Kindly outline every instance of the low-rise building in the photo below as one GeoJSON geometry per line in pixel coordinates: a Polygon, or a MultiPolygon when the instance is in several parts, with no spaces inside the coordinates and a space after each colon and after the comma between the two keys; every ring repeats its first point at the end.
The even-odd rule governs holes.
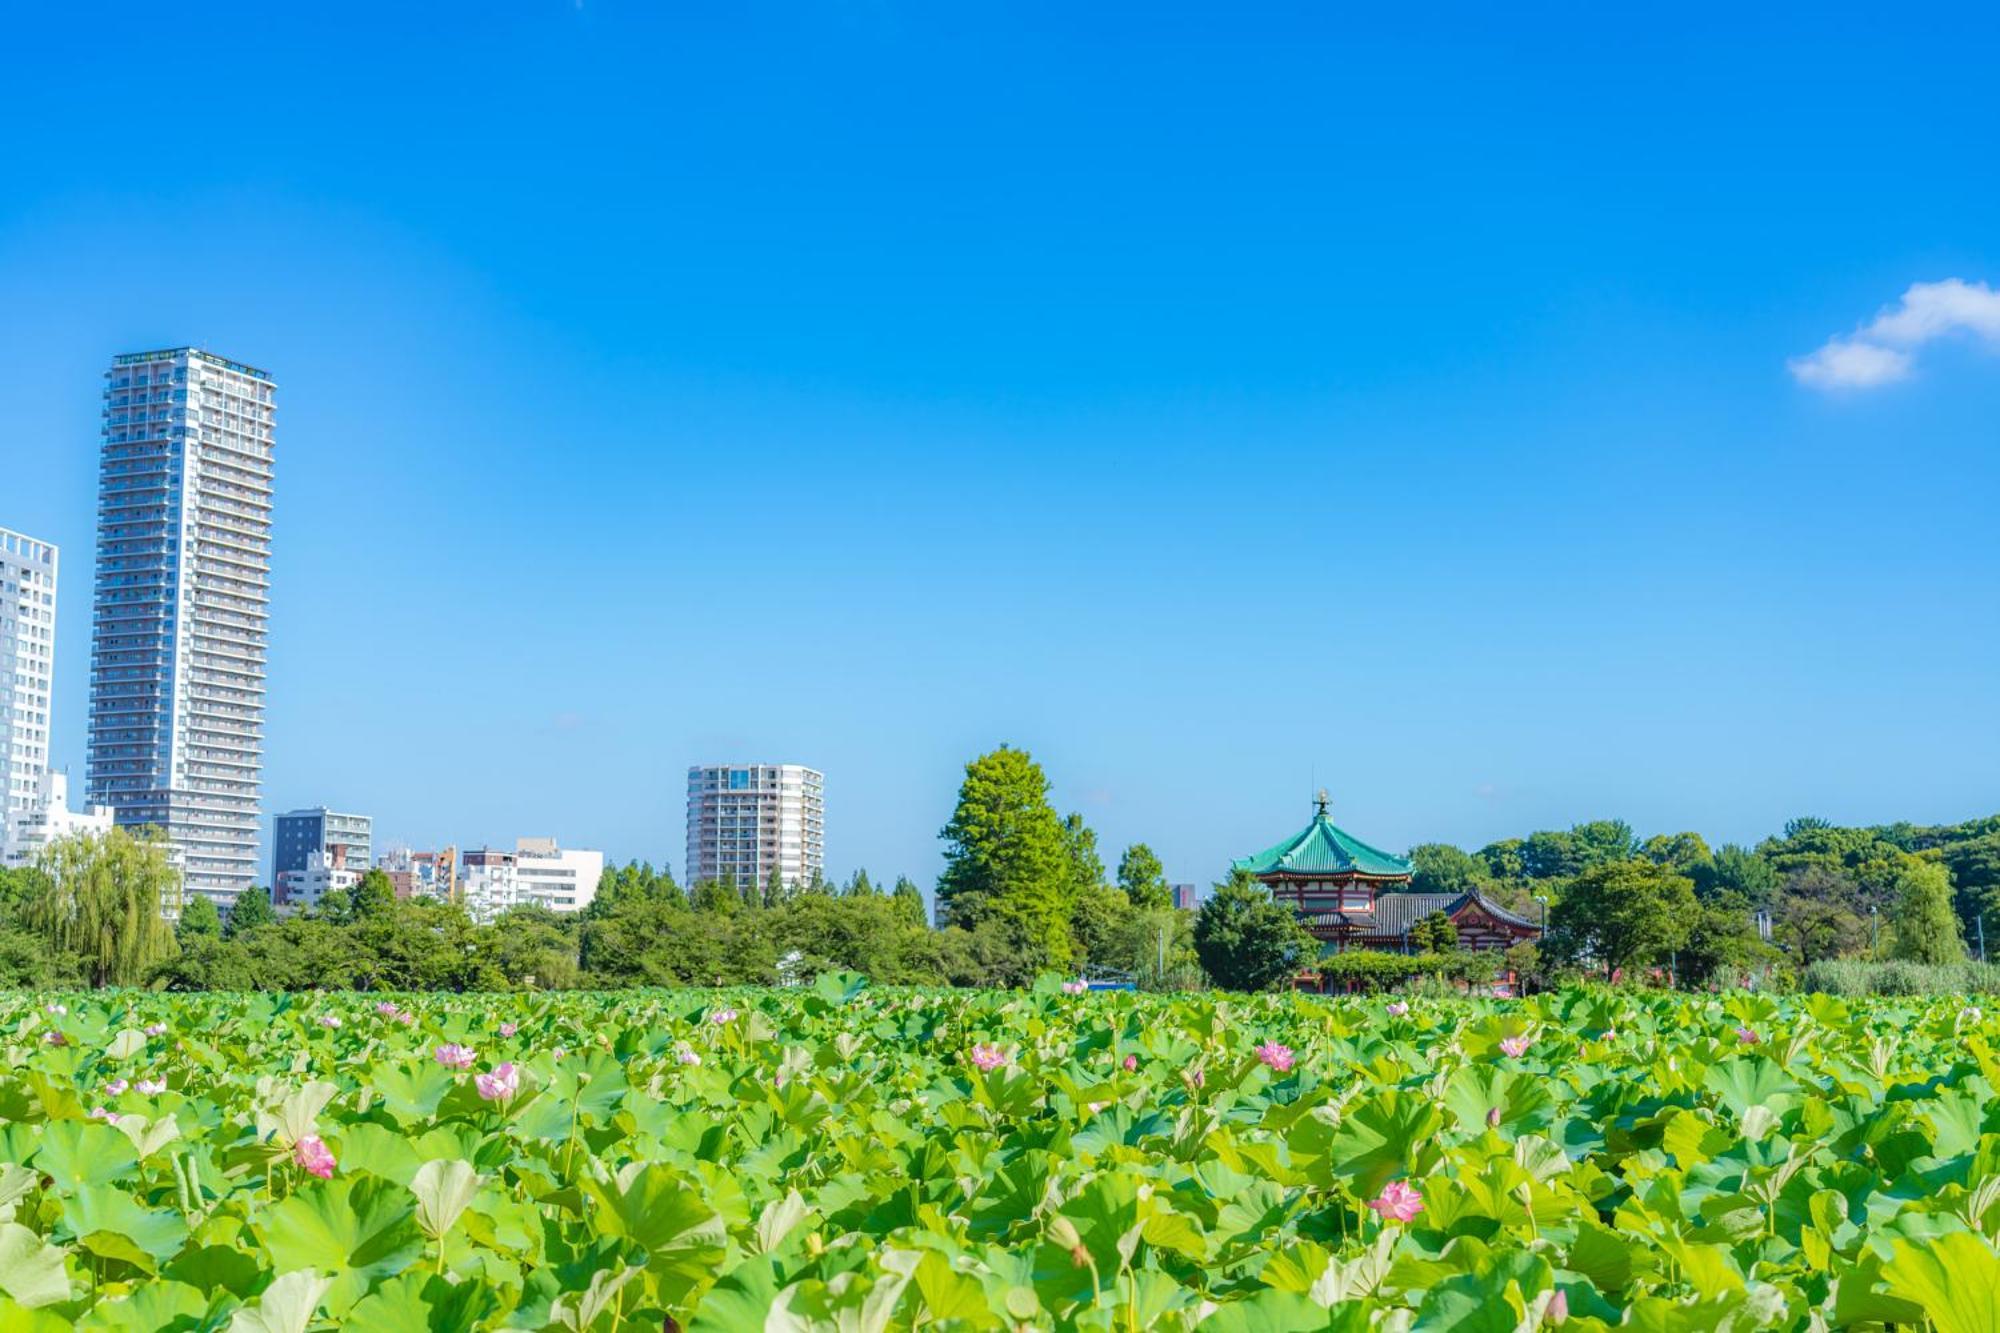
{"type": "Polygon", "coordinates": [[[487,848],[469,849],[460,858],[460,900],[475,921],[488,922],[517,907],[536,906],[563,913],[580,911],[594,900],[604,864],[604,854],[598,850],[562,849],[554,838],[520,838],[513,852],[487,848]]]}
{"type": "Polygon", "coordinates": [[[101,835],[113,827],[114,813],[110,806],[91,806],[80,812],[68,808],[68,775],[58,770],[44,768],[37,788],[29,794],[26,803],[13,809],[0,831],[0,864],[15,866],[30,865],[49,842],[74,834],[101,835]]]}
{"type": "Polygon", "coordinates": [[[318,908],[327,894],[336,890],[351,892],[359,885],[363,872],[348,866],[345,846],[336,844],[331,852],[315,851],[310,853],[305,867],[282,872],[273,888],[273,906],[283,916],[318,908]]]}

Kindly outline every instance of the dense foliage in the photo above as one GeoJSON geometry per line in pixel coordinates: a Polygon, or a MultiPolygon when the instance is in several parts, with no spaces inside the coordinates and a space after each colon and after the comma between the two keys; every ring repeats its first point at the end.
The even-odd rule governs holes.
{"type": "Polygon", "coordinates": [[[1994,1021],[1956,1002],[1724,999],[1569,992],[1517,1003],[1268,996],[1239,1000],[1069,993],[875,990],[830,974],[809,990],[500,996],[172,996],[117,992],[0,1002],[0,1325],[10,1329],[874,1329],[1028,1327],[1245,1330],[1608,1328],[1696,1329],[1924,1324],[1944,1333],[1991,1329],[2000,1306],[2000,1119],[1994,1021]]]}

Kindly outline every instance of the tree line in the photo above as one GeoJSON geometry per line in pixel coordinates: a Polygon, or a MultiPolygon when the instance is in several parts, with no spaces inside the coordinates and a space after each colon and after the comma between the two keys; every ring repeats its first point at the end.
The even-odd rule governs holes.
{"type": "Polygon", "coordinates": [[[1313,968],[1352,985],[1388,985],[1427,975],[1475,985],[1503,969],[1550,984],[1576,974],[1699,986],[1781,978],[1827,959],[1881,957],[1936,964],[1963,960],[2000,896],[2000,817],[1949,826],[1846,828],[1802,818],[1755,847],[1711,847],[1694,832],[1641,838],[1614,819],[1494,843],[1472,852],[1441,843],[1412,848],[1415,892],[1481,894],[1548,927],[1544,939],[1499,956],[1466,954],[1442,915],[1417,923],[1409,956],[1320,958],[1320,946],[1254,878],[1226,875],[1197,912],[1176,910],[1161,861],[1145,843],[1125,847],[1111,870],[1083,817],[1055,810],[1046,774],[1026,751],[1004,745],[969,762],[942,839],[946,849],[931,921],[919,886],[903,877],[884,888],[860,870],[844,883],[679,884],[667,869],[636,862],[607,868],[594,901],[575,915],[524,907],[481,925],[451,902],[397,899],[387,875],[370,870],[352,892],[331,892],[313,909],[280,919],[262,888],[245,893],[224,921],[211,902],[194,898],[170,927],[159,907],[180,897],[165,842],[151,830],[58,841],[33,868],[0,871],[0,984],[12,988],[135,985],[188,990],[311,989],[450,990],[801,983],[825,971],[859,971],[887,985],[1022,986],[1042,972],[1111,974],[1145,988],[1272,989],[1313,968]]]}

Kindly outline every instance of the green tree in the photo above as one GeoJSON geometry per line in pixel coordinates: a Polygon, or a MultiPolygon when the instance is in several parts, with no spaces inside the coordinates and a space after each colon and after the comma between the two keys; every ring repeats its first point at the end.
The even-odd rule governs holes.
{"type": "Polygon", "coordinates": [[[212,899],[196,894],[184,907],[176,927],[176,938],[184,949],[194,939],[220,939],[222,932],[221,916],[212,899]]]}
{"type": "Polygon", "coordinates": [[[1747,901],[1736,895],[1702,901],[1677,952],[1678,979],[1682,984],[1700,986],[1715,983],[1733,984],[1743,975],[1777,958],[1777,952],[1762,941],[1747,901]]]}
{"type": "Polygon", "coordinates": [[[1117,871],[1117,883],[1134,909],[1144,911],[1167,908],[1172,904],[1171,890],[1161,860],[1146,843],[1135,843],[1127,848],[1120,859],[1117,871]]]}
{"type": "Polygon", "coordinates": [[[225,923],[225,937],[230,938],[276,921],[276,916],[267,890],[261,886],[253,886],[240,893],[232,904],[225,923]]]}
{"type": "Polygon", "coordinates": [[[762,905],[767,908],[775,908],[781,905],[787,898],[786,886],[780,868],[777,864],[773,864],[766,879],[763,891],[762,905]]]}
{"type": "Polygon", "coordinates": [[[1935,964],[1963,962],[1965,949],[1953,903],[1949,874],[1942,865],[1918,860],[1907,867],[1896,880],[1893,919],[1895,934],[1894,957],[1918,962],[1935,964]]]}
{"type": "Polygon", "coordinates": [[[843,888],[843,895],[851,897],[865,897],[877,895],[878,890],[869,877],[865,869],[857,869],[843,888]]]}
{"type": "Polygon", "coordinates": [[[1130,926],[1133,910],[1125,892],[1100,883],[1083,886],[1073,899],[1071,916],[1072,952],[1077,963],[1101,970],[1129,971],[1134,961],[1130,956],[1130,926]]]}
{"type": "Polygon", "coordinates": [[[946,844],[945,867],[937,885],[942,920],[972,929],[990,918],[1003,917],[1014,924],[1009,934],[1030,947],[1030,953],[1056,968],[1068,964],[1070,905],[1077,871],[1064,825],[1047,801],[1048,779],[1027,752],[1004,746],[969,762],[954,813],[940,835],[946,844]]]}
{"type": "Polygon", "coordinates": [[[1697,907],[1691,880],[1648,860],[1629,859],[1599,863],[1580,872],[1569,884],[1551,912],[1545,951],[1566,962],[1601,966],[1608,978],[1624,970],[1663,961],[1669,952],[1685,942],[1697,907]]]}
{"type": "Polygon", "coordinates": [[[1698,893],[1703,872],[1712,864],[1713,854],[1700,834],[1692,831],[1669,835],[1663,834],[1648,838],[1641,849],[1641,855],[1695,881],[1698,893]]]}
{"type": "Polygon", "coordinates": [[[1482,861],[1455,846],[1439,843],[1428,843],[1411,847],[1412,876],[1411,891],[1425,893],[1461,893],[1479,887],[1489,875],[1489,869],[1482,861]]]}
{"type": "Polygon", "coordinates": [[[101,835],[76,834],[56,839],[43,848],[36,865],[44,878],[43,892],[31,909],[32,921],[52,950],[79,955],[91,987],[139,984],[155,964],[177,951],[173,932],[161,915],[162,902],[179,900],[181,877],[170,861],[165,837],[151,828],[135,835],[120,827],[101,835]]]}
{"type": "Polygon", "coordinates": [[[1458,947],[1458,935],[1455,925],[1443,911],[1434,911],[1413,924],[1409,933],[1409,941],[1412,948],[1421,953],[1450,953],[1458,947]]]}
{"type": "Polygon", "coordinates": [[[352,915],[358,919],[382,914],[392,910],[397,900],[393,882],[385,872],[378,868],[371,868],[364,873],[352,893],[352,915]]]}
{"type": "Polygon", "coordinates": [[[1070,891],[1073,895],[1104,887],[1106,883],[1106,871],[1098,851],[1096,834],[1085,823],[1080,814],[1072,813],[1064,821],[1062,827],[1065,855],[1070,868],[1070,891]]]}
{"type": "Polygon", "coordinates": [[[906,877],[899,876],[891,896],[904,918],[913,925],[926,926],[928,916],[920,887],[906,877]]]}
{"type": "Polygon", "coordinates": [[[1856,952],[1869,946],[1870,927],[1858,910],[1859,887],[1840,873],[1819,866],[1787,874],[1780,887],[1774,905],[1774,940],[1790,963],[1801,971],[1811,963],[1856,952]]]}
{"type": "Polygon", "coordinates": [[[1244,871],[1236,871],[1218,886],[1196,914],[1193,930],[1193,946],[1203,968],[1218,987],[1239,991],[1264,991],[1289,987],[1300,971],[1317,959],[1318,943],[1300,923],[1292,909],[1274,901],[1266,887],[1244,871]]]}
{"type": "Polygon", "coordinates": [[[1696,884],[1697,894],[1705,899],[1714,899],[1733,894],[1753,909],[1772,907],[1778,893],[1781,878],[1769,861],[1749,849],[1736,844],[1725,844],[1716,850],[1708,865],[1697,867],[1691,874],[1696,884]]]}

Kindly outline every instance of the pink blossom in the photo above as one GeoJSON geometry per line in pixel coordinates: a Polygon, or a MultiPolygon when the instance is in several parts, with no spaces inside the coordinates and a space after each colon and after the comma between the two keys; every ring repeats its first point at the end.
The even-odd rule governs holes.
{"type": "Polygon", "coordinates": [[[50,1030],[44,1033],[44,1044],[60,1047],[68,1045],[66,1037],[58,1031],[50,1030]]]}
{"type": "Polygon", "coordinates": [[[1078,995],[1086,993],[1089,988],[1087,982],[1079,979],[1062,982],[1062,993],[1069,995],[1078,995]]]}
{"type": "Polygon", "coordinates": [[[510,1022],[501,1023],[499,1030],[500,1034],[503,1038],[510,1038],[514,1036],[518,1030],[518,1026],[514,1023],[510,1022]]]}
{"type": "Polygon", "coordinates": [[[1205,1075],[1202,1069],[1198,1068],[1184,1075],[1192,1087],[1199,1088],[1205,1084],[1205,1075]]]}
{"type": "Polygon", "coordinates": [[[1545,1314],[1548,1323],[1560,1325],[1566,1321],[1569,1311],[1566,1292],[1557,1287],[1546,1307],[1545,1314]]]}
{"type": "Polygon", "coordinates": [[[711,1013],[708,1020],[710,1023],[718,1026],[727,1024],[735,1020],[738,1016],[738,1012],[732,1008],[725,1008],[711,1013]]]}
{"type": "Polygon", "coordinates": [[[684,1044],[677,1051],[676,1057],[679,1063],[685,1066],[695,1066],[701,1064],[701,1058],[699,1054],[684,1044]]]}
{"type": "Polygon", "coordinates": [[[67,1007],[61,1003],[51,1002],[45,1006],[46,1012],[52,1015],[59,1016],[66,1015],[68,1011],[67,1007]]]}
{"type": "Polygon", "coordinates": [[[114,1078],[105,1085],[105,1091],[112,1096],[118,1096],[123,1094],[129,1086],[127,1080],[120,1078],[114,1078]]]}
{"type": "Polygon", "coordinates": [[[1280,1074],[1288,1072],[1293,1068],[1296,1059],[1295,1052],[1289,1047],[1272,1040],[1269,1040],[1255,1048],[1254,1054],[1264,1064],[1280,1074]]]}
{"type": "Polygon", "coordinates": [[[318,1021],[322,1027],[329,1029],[339,1029],[342,1025],[342,1019],[336,1015],[329,1014],[320,1016],[318,1021]]]}
{"type": "Polygon", "coordinates": [[[437,1062],[446,1067],[463,1070],[471,1067],[475,1060],[475,1053],[472,1049],[456,1043],[448,1043],[437,1048],[434,1055],[437,1062]]]}
{"type": "Polygon", "coordinates": [[[564,1058],[566,1052],[566,1048],[562,1046],[555,1046],[552,1051],[552,1058],[559,1061],[564,1058]]]}
{"type": "Polygon", "coordinates": [[[1408,1015],[1410,1007],[1407,1002],[1398,1000],[1387,1005],[1387,1013],[1393,1017],[1402,1017],[1408,1015]]]}
{"type": "Polygon", "coordinates": [[[293,1154],[296,1164],[312,1175],[322,1179],[330,1179],[336,1166],[336,1158],[318,1135],[306,1135],[296,1143],[293,1154]]]}
{"type": "Polygon", "coordinates": [[[405,1026],[413,1026],[416,1021],[416,1016],[413,1011],[403,1010],[396,1015],[396,1021],[405,1026]]]}
{"type": "Polygon", "coordinates": [[[1761,1041],[1759,1034],[1747,1026],[1739,1026],[1736,1030],[1735,1034],[1740,1044],[1747,1045],[1755,1045],[1761,1041]]]}
{"type": "Polygon", "coordinates": [[[88,1113],[90,1119],[100,1119],[108,1123],[115,1120],[115,1112],[109,1107],[99,1106],[88,1113]]]}
{"type": "Polygon", "coordinates": [[[167,1084],[165,1079],[151,1079],[141,1078],[136,1085],[136,1090],[143,1095],[154,1096],[163,1093],[167,1090],[167,1084]]]}
{"type": "Polygon", "coordinates": [[[381,1015],[392,1019],[397,1017],[399,1013],[398,1005],[388,1001],[382,1001],[375,1006],[376,1012],[381,1015]]]}
{"type": "Polygon", "coordinates": [[[1123,1062],[1123,1068],[1128,1072],[1137,1070],[1138,1065],[1138,1060],[1136,1056],[1127,1054],[1123,1062]]]}
{"type": "Polygon", "coordinates": [[[519,1090],[519,1067],[509,1061],[498,1065],[490,1072],[476,1075],[474,1080],[477,1091],[481,1098],[488,1101],[511,1099],[519,1090]]]}
{"type": "Polygon", "coordinates": [[[1388,1183],[1377,1198],[1368,1202],[1365,1206],[1377,1212],[1384,1221],[1408,1222],[1424,1207],[1420,1194],[1406,1182],[1398,1180],[1388,1183]]]}
{"type": "Polygon", "coordinates": [[[155,1037],[163,1035],[169,1030],[165,1023],[156,1022],[147,1026],[144,1030],[145,1035],[149,1037],[155,1037]]]}
{"type": "Polygon", "coordinates": [[[1005,1063],[1005,1056],[998,1045],[979,1043],[972,1046],[969,1057],[972,1064],[984,1072],[990,1072],[1005,1063]]]}
{"type": "Polygon", "coordinates": [[[1490,1107],[1486,1117],[1486,1123],[1489,1128],[1496,1128],[1500,1125],[1502,1118],[1501,1111],[1498,1106],[1490,1107]]]}
{"type": "Polygon", "coordinates": [[[1528,1035],[1517,1035],[1501,1039],[1499,1044],[1501,1051],[1509,1056],[1517,1058],[1524,1054],[1531,1044],[1528,1035]]]}

